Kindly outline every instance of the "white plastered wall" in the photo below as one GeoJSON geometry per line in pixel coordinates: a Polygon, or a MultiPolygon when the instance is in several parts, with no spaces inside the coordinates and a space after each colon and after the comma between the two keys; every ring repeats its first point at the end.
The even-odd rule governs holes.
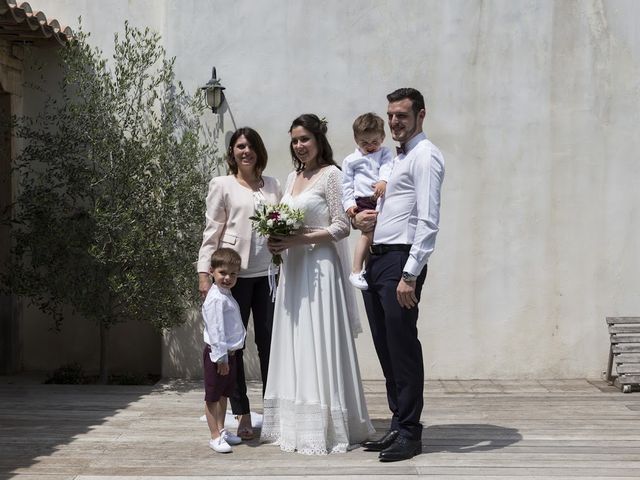
{"type": "MultiPolygon", "coordinates": [[[[428,102],[425,131],[445,154],[447,170],[443,193],[440,232],[423,295],[419,325],[428,378],[537,378],[598,377],[606,365],[608,338],[604,322],[605,315],[640,315],[640,250],[637,245],[640,232],[640,138],[640,36],[637,28],[640,6],[635,0],[547,1],[474,0],[320,1],[275,0],[267,1],[32,0],[32,6],[71,23],[81,14],[85,30],[91,31],[93,41],[109,53],[114,31],[122,31],[124,20],[160,31],[169,54],[176,57],[176,74],[191,92],[208,80],[214,64],[226,88],[228,106],[221,119],[221,144],[235,126],[250,125],[262,134],[271,156],[267,173],[284,180],[291,167],[287,131],[292,119],[302,112],[314,112],[329,119],[329,135],[338,161],[354,149],[350,125],[357,115],[370,110],[385,115],[387,93],[403,85],[421,89],[428,102]]],[[[167,337],[163,362],[166,375],[197,373],[200,354],[184,340],[197,342],[199,325],[196,319],[190,328],[167,337]]],[[[367,379],[381,376],[368,331],[357,340],[362,374],[367,379]]],[[[208,120],[213,128],[217,121],[212,114],[208,120]]]]}

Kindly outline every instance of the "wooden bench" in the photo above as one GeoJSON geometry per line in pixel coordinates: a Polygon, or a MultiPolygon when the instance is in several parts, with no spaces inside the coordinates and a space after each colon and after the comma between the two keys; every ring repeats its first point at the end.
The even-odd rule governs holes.
{"type": "Polygon", "coordinates": [[[610,338],[610,351],[606,375],[606,380],[610,383],[621,389],[625,393],[631,392],[632,386],[640,384],[640,317],[606,317],[610,338]],[[617,375],[613,375],[613,366],[615,362],[617,375]]]}

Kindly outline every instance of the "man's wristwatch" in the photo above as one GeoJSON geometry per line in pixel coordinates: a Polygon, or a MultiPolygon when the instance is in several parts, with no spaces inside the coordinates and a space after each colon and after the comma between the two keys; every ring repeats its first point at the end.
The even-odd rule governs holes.
{"type": "Polygon", "coordinates": [[[402,280],[409,283],[417,281],[416,280],[417,278],[418,277],[405,271],[403,271],[402,274],[402,280]]]}

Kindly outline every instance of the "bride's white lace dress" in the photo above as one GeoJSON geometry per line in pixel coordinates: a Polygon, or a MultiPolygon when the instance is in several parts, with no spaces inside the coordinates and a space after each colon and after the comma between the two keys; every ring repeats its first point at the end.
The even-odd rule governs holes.
{"type": "Polygon", "coordinates": [[[353,291],[347,279],[349,267],[346,237],[349,233],[349,223],[341,205],[342,188],[341,171],[334,166],[324,168],[317,181],[295,196],[290,195],[295,173],[289,175],[282,202],[305,212],[305,229],[327,229],[335,241],[326,243],[293,247],[285,253],[276,299],[268,378],[264,400],[264,413],[261,441],[279,444],[282,450],[310,454],[323,454],[347,451],[349,446],[364,441],[373,431],[365,403],[353,337],[360,327],[353,291]]]}

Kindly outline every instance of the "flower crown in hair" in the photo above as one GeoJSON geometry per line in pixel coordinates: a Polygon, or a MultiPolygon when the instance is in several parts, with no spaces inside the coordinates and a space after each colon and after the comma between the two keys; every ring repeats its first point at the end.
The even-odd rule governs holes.
{"type": "Polygon", "coordinates": [[[320,124],[326,128],[328,123],[326,119],[326,117],[322,117],[321,119],[320,117],[320,124]]]}

